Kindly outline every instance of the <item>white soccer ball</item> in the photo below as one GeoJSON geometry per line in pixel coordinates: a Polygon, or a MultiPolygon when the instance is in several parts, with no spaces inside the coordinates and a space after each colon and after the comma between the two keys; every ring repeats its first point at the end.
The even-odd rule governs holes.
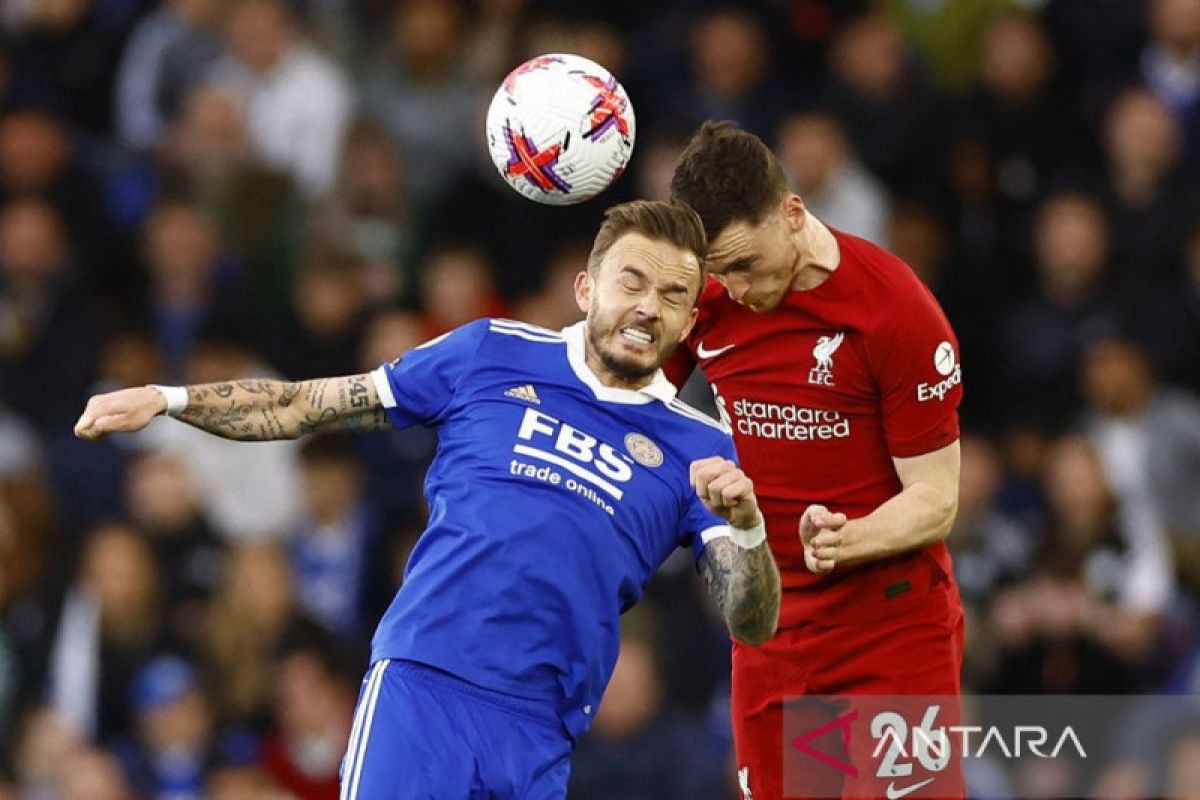
{"type": "Polygon", "coordinates": [[[606,69],[583,57],[567,54],[547,54],[528,60],[513,70],[499,87],[488,109],[486,128],[490,153],[496,168],[508,184],[525,197],[541,203],[556,205],[574,204],[589,199],[608,187],[623,172],[632,152],[635,139],[635,120],[632,106],[624,89],[606,69]]]}

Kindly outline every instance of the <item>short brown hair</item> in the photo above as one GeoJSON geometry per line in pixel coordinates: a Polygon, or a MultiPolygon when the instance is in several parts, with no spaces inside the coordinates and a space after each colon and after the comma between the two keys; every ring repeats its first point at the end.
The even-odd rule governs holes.
{"type": "Polygon", "coordinates": [[[728,121],[708,121],[701,126],[680,155],[671,183],[672,199],[685,203],[695,209],[703,221],[705,233],[710,240],[715,238],[731,223],[742,221],[758,223],[788,192],[787,178],[779,161],[761,139],[728,121]]]}
{"type": "Polygon", "coordinates": [[[612,206],[605,213],[605,218],[595,238],[588,260],[588,271],[593,274],[613,244],[624,234],[632,232],[640,233],[649,239],[668,242],[696,255],[700,266],[700,287],[704,280],[704,260],[707,244],[704,228],[699,215],[689,206],[676,202],[637,200],[612,206]]]}

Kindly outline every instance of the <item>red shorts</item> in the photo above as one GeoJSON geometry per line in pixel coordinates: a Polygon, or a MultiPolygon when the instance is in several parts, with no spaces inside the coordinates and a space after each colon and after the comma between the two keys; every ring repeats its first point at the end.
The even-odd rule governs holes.
{"type": "MultiPolygon", "coordinates": [[[[910,695],[959,696],[964,627],[961,611],[948,620],[909,622],[895,618],[873,623],[828,627],[806,624],[780,630],[772,640],[759,648],[735,643],[733,652],[732,712],[739,781],[747,798],[754,800],[778,800],[785,797],[964,797],[965,791],[957,761],[942,769],[920,789],[909,788],[925,779],[920,763],[897,779],[891,773],[862,770],[857,777],[829,768],[792,749],[785,740],[784,698],[801,696],[910,695]]],[[[835,706],[826,706],[823,715],[799,723],[789,705],[789,731],[798,724],[834,727],[839,714],[835,706]]],[[[959,725],[957,701],[951,701],[938,719],[941,725],[959,725]]],[[[811,711],[816,703],[801,703],[802,707],[811,711]]],[[[921,722],[920,715],[908,724],[915,726],[921,722]]]]}

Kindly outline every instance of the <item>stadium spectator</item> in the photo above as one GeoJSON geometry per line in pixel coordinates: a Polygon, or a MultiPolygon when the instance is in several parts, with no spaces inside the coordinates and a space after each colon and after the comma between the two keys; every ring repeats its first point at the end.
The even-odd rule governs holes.
{"type": "Polygon", "coordinates": [[[475,246],[453,243],[432,246],[423,266],[420,298],[426,337],[432,338],[475,319],[490,316],[509,317],[508,306],[496,290],[496,268],[486,252],[475,246]]]}
{"type": "Polygon", "coordinates": [[[229,85],[244,97],[249,134],[256,153],[266,165],[288,172],[306,198],[316,199],[333,185],[338,157],[351,110],[352,90],[340,66],[303,41],[300,24],[286,0],[243,0],[231,6],[226,31],[229,57],[214,67],[214,80],[229,85]]]}
{"type": "Polygon", "coordinates": [[[1034,237],[1040,291],[1037,296],[1009,308],[1002,323],[1000,367],[1010,421],[1063,428],[1079,407],[1078,382],[1078,360],[1084,345],[1092,338],[1115,333],[1120,320],[1119,310],[1108,291],[1109,233],[1103,212],[1095,198],[1079,194],[1059,194],[1048,199],[1038,208],[1034,237]]]}
{"type": "Polygon", "coordinates": [[[690,31],[688,55],[692,80],[681,87],[675,84],[658,112],[663,123],[690,130],[708,118],[732,118],[764,136],[770,136],[777,127],[785,103],[783,91],[776,83],[771,70],[771,44],[763,21],[753,10],[726,6],[709,11],[698,18],[690,31]]]}
{"type": "Polygon", "coordinates": [[[12,766],[16,784],[22,797],[33,798],[55,797],[60,789],[59,783],[69,755],[83,746],[80,734],[64,719],[48,706],[33,706],[16,727],[12,752],[12,766]]]}
{"type": "Polygon", "coordinates": [[[147,544],[136,530],[122,523],[111,523],[89,531],[83,545],[78,572],[62,599],[47,666],[48,696],[56,712],[76,732],[89,741],[104,743],[122,732],[132,730],[128,702],[130,686],[137,669],[150,655],[167,646],[160,607],[162,580],[147,544]]]}
{"type": "Polygon", "coordinates": [[[24,473],[0,476],[0,747],[12,744],[12,738],[3,732],[12,730],[18,710],[26,703],[26,690],[40,678],[38,659],[28,633],[14,623],[35,606],[28,598],[37,595],[42,578],[53,561],[52,555],[55,544],[59,546],[51,495],[38,478],[31,461],[23,466],[24,473]]]}
{"type": "Polygon", "coordinates": [[[1157,386],[1144,352],[1130,341],[1104,340],[1092,344],[1084,353],[1082,378],[1087,407],[1084,423],[1103,464],[1112,488],[1124,507],[1143,520],[1138,528],[1158,530],[1158,537],[1170,536],[1178,553],[1186,555],[1182,571],[1195,589],[1200,573],[1189,566],[1200,553],[1200,498],[1195,491],[1195,477],[1200,469],[1200,400],[1190,394],[1157,386]]]}
{"type": "Polygon", "coordinates": [[[1158,378],[1179,387],[1190,389],[1194,395],[1200,396],[1200,327],[1200,222],[1195,222],[1185,243],[1183,267],[1177,275],[1158,280],[1139,281],[1128,288],[1125,299],[1130,317],[1130,330],[1146,350],[1158,378]]]}
{"type": "Polygon", "coordinates": [[[261,335],[263,353],[269,362],[289,378],[300,379],[327,374],[345,374],[353,369],[366,316],[368,297],[364,262],[359,256],[340,247],[318,243],[311,246],[299,266],[293,283],[291,308],[268,333],[261,335]]]}
{"type": "Polygon", "coordinates": [[[391,35],[384,51],[378,54],[377,62],[368,68],[361,92],[365,110],[381,123],[407,158],[414,189],[432,201],[445,191],[454,174],[466,166],[473,155],[473,147],[463,141],[463,131],[477,130],[475,110],[483,89],[462,59],[466,38],[465,10],[460,0],[410,0],[396,5],[388,28],[391,35]]]}
{"type": "Polygon", "coordinates": [[[1169,554],[1159,531],[1132,515],[1112,492],[1096,452],[1084,436],[1068,435],[1053,442],[1047,460],[1045,483],[1048,513],[1032,574],[996,598],[991,614],[1001,658],[993,689],[1009,692],[1048,693],[1095,693],[1118,692],[1149,685],[1160,666],[1156,660],[1162,618],[1171,599],[1173,581],[1169,554]]]}
{"type": "Polygon", "coordinates": [[[342,153],[336,187],[315,211],[315,224],[321,238],[355,254],[364,261],[367,293],[373,302],[384,303],[409,295],[417,280],[417,257],[423,244],[426,207],[410,188],[408,169],[400,152],[393,145],[382,127],[369,119],[361,118],[352,125],[342,153]]]}
{"type": "Polygon", "coordinates": [[[380,534],[378,520],[364,501],[365,479],[352,442],[342,437],[319,437],[305,443],[300,453],[305,503],[304,517],[288,536],[287,547],[296,581],[299,606],[306,616],[321,624],[329,633],[348,641],[363,641],[369,627],[364,624],[368,580],[373,574],[370,562],[379,544],[380,534]]]}
{"type": "Polygon", "coordinates": [[[120,288],[121,281],[129,277],[128,271],[111,262],[109,250],[112,244],[112,235],[101,184],[79,161],[71,144],[69,132],[60,119],[44,111],[31,108],[11,112],[0,120],[0,194],[7,200],[38,196],[50,201],[60,213],[75,251],[85,257],[89,268],[84,276],[89,287],[103,289],[106,293],[120,288]]]}
{"type": "Polygon", "coordinates": [[[570,796],[582,800],[716,800],[730,796],[729,777],[720,758],[721,741],[712,741],[712,734],[700,722],[665,707],[664,675],[658,648],[664,636],[653,606],[647,604],[625,614],[621,624],[621,644],[616,666],[593,727],[581,741],[574,756],[570,796]]]}
{"type": "Polygon", "coordinates": [[[126,473],[126,493],[129,518],[145,536],[163,578],[162,609],[166,625],[174,642],[192,648],[202,645],[204,620],[208,601],[215,594],[225,564],[226,546],[215,534],[206,517],[199,495],[186,465],[178,456],[149,450],[133,456],[126,473]]]}
{"type": "Polygon", "coordinates": [[[247,287],[256,301],[274,309],[286,306],[291,280],[291,263],[298,246],[295,240],[303,226],[302,204],[289,173],[254,159],[243,101],[234,90],[211,83],[196,87],[187,97],[179,119],[169,133],[159,153],[160,197],[182,198],[205,211],[219,225],[224,247],[245,265],[247,287]]]}
{"type": "Polygon", "coordinates": [[[60,767],[59,789],[64,800],[134,800],[137,796],[123,774],[119,763],[109,750],[96,747],[77,750],[69,753],[66,760],[60,767]]]}
{"type": "MultiPolygon", "coordinates": [[[[278,677],[274,694],[276,729],[267,736],[263,746],[263,769],[274,782],[300,800],[336,800],[339,796],[339,768],[350,734],[360,664],[357,658],[349,659],[331,642],[318,635],[286,644],[277,666],[278,677]]],[[[412,780],[398,773],[398,781],[412,780]]],[[[357,648],[348,651],[358,656],[357,648]]]]}
{"type": "Polygon", "coordinates": [[[220,590],[209,607],[207,623],[207,668],[213,679],[213,699],[218,715],[226,724],[261,731],[270,726],[272,697],[275,680],[273,659],[289,628],[296,619],[296,601],[293,575],[284,551],[272,544],[245,544],[235,549],[227,562],[220,590]]]}
{"type": "Polygon", "coordinates": [[[117,133],[122,144],[133,151],[149,151],[157,147],[183,106],[186,97],[221,55],[221,45],[215,29],[219,21],[220,6],[216,0],[169,0],[137,22],[126,44],[118,73],[115,107],[117,133]]]}
{"type": "Polygon", "coordinates": [[[973,389],[965,393],[959,414],[967,425],[982,428],[995,427],[997,418],[1002,417],[994,365],[999,354],[996,339],[1000,313],[991,281],[985,277],[989,265],[972,263],[970,255],[954,247],[944,218],[931,207],[915,201],[900,201],[892,207],[886,237],[892,252],[908,264],[933,293],[949,320],[964,353],[970,354],[962,364],[964,383],[973,389]]]}
{"type": "Polygon", "coordinates": [[[69,243],[61,215],[51,204],[34,196],[9,202],[0,208],[0,322],[0,399],[43,432],[62,426],[70,406],[86,391],[95,369],[95,333],[92,304],[81,280],[79,264],[69,243]]]}
{"type": "Polygon", "coordinates": [[[134,735],[121,738],[111,746],[129,783],[141,795],[147,797],[168,797],[178,800],[199,800],[203,795],[205,775],[211,764],[214,748],[214,720],[193,665],[176,656],[158,655],[144,664],[133,679],[130,690],[130,702],[135,718],[134,735]]]}
{"type": "Polygon", "coordinates": [[[1168,280],[1179,273],[1183,245],[1189,231],[1200,213],[1200,193],[1194,188],[1195,180],[1182,169],[1183,143],[1179,123],[1168,107],[1144,89],[1134,88],[1118,94],[1107,116],[1104,134],[1107,178],[1102,196],[1109,218],[1114,279],[1130,284],[1168,280]]]}
{"type": "Polygon", "coordinates": [[[828,68],[821,94],[826,107],[841,120],[862,163],[894,193],[928,192],[930,176],[923,165],[930,163],[940,150],[944,126],[939,123],[939,103],[920,66],[913,61],[896,25],[881,10],[850,20],[836,35],[828,54],[828,68]]]}
{"type": "Polygon", "coordinates": [[[578,270],[578,264],[586,262],[588,247],[585,241],[566,241],[549,261],[544,272],[542,285],[537,291],[522,298],[515,307],[515,318],[557,331],[581,320],[582,314],[577,305],[571,301],[571,287],[578,270]]]}
{"type": "Polygon", "coordinates": [[[686,143],[686,137],[675,133],[667,132],[650,138],[640,139],[638,144],[639,154],[636,164],[632,166],[637,184],[637,195],[645,199],[670,200],[670,182],[676,162],[686,143]]]}
{"type": "Polygon", "coordinates": [[[111,134],[115,75],[124,37],[123,20],[105,14],[104,4],[91,0],[63,0],[10,5],[7,22],[16,34],[12,49],[13,92],[26,103],[47,108],[58,118],[97,138],[111,134]]]}
{"type": "Polygon", "coordinates": [[[808,112],[787,117],[779,127],[776,150],[795,191],[802,196],[812,213],[836,228],[867,239],[881,246],[888,247],[888,229],[890,201],[882,186],[857,160],[838,120],[830,114],[822,112],[808,112]]]}
{"type": "Polygon", "coordinates": [[[967,617],[967,636],[964,684],[976,690],[983,687],[993,665],[994,646],[988,634],[986,622],[991,602],[998,592],[1024,578],[1032,565],[1037,539],[1035,533],[1005,511],[999,502],[1004,476],[1002,455],[990,440],[975,434],[964,434],[961,439],[960,501],[958,513],[948,541],[967,617]]]}
{"type": "Polygon", "coordinates": [[[987,25],[979,53],[981,81],[968,104],[967,119],[973,129],[986,135],[997,166],[996,180],[1002,196],[1018,210],[1028,211],[1064,166],[1064,157],[1086,140],[1070,106],[1061,102],[1055,71],[1054,54],[1044,28],[1036,16],[1022,12],[1011,12],[995,18],[987,25]]]}
{"type": "Polygon", "coordinates": [[[1153,0],[1145,5],[1149,30],[1149,35],[1138,60],[1139,72],[1145,84],[1162,102],[1176,113],[1194,152],[1200,135],[1200,4],[1194,0],[1153,0]]]}
{"type": "Polygon", "coordinates": [[[169,200],[158,204],[146,222],[142,247],[149,280],[145,297],[133,304],[145,328],[153,332],[160,354],[162,375],[183,377],[192,348],[198,339],[233,323],[238,293],[236,268],[222,251],[222,242],[216,221],[200,207],[191,203],[169,200]]]}

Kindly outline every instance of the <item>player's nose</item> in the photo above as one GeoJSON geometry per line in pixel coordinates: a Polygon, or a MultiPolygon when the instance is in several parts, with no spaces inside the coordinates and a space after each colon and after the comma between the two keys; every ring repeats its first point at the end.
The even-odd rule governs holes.
{"type": "Polygon", "coordinates": [[[747,282],[739,281],[730,281],[726,280],[725,286],[728,296],[734,301],[738,303],[742,303],[744,297],[749,287],[747,282]]]}
{"type": "Polygon", "coordinates": [[[635,310],[640,317],[646,319],[658,319],[661,314],[661,302],[653,292],[646,292],[639,300],[635,308],[635,310]]]}

